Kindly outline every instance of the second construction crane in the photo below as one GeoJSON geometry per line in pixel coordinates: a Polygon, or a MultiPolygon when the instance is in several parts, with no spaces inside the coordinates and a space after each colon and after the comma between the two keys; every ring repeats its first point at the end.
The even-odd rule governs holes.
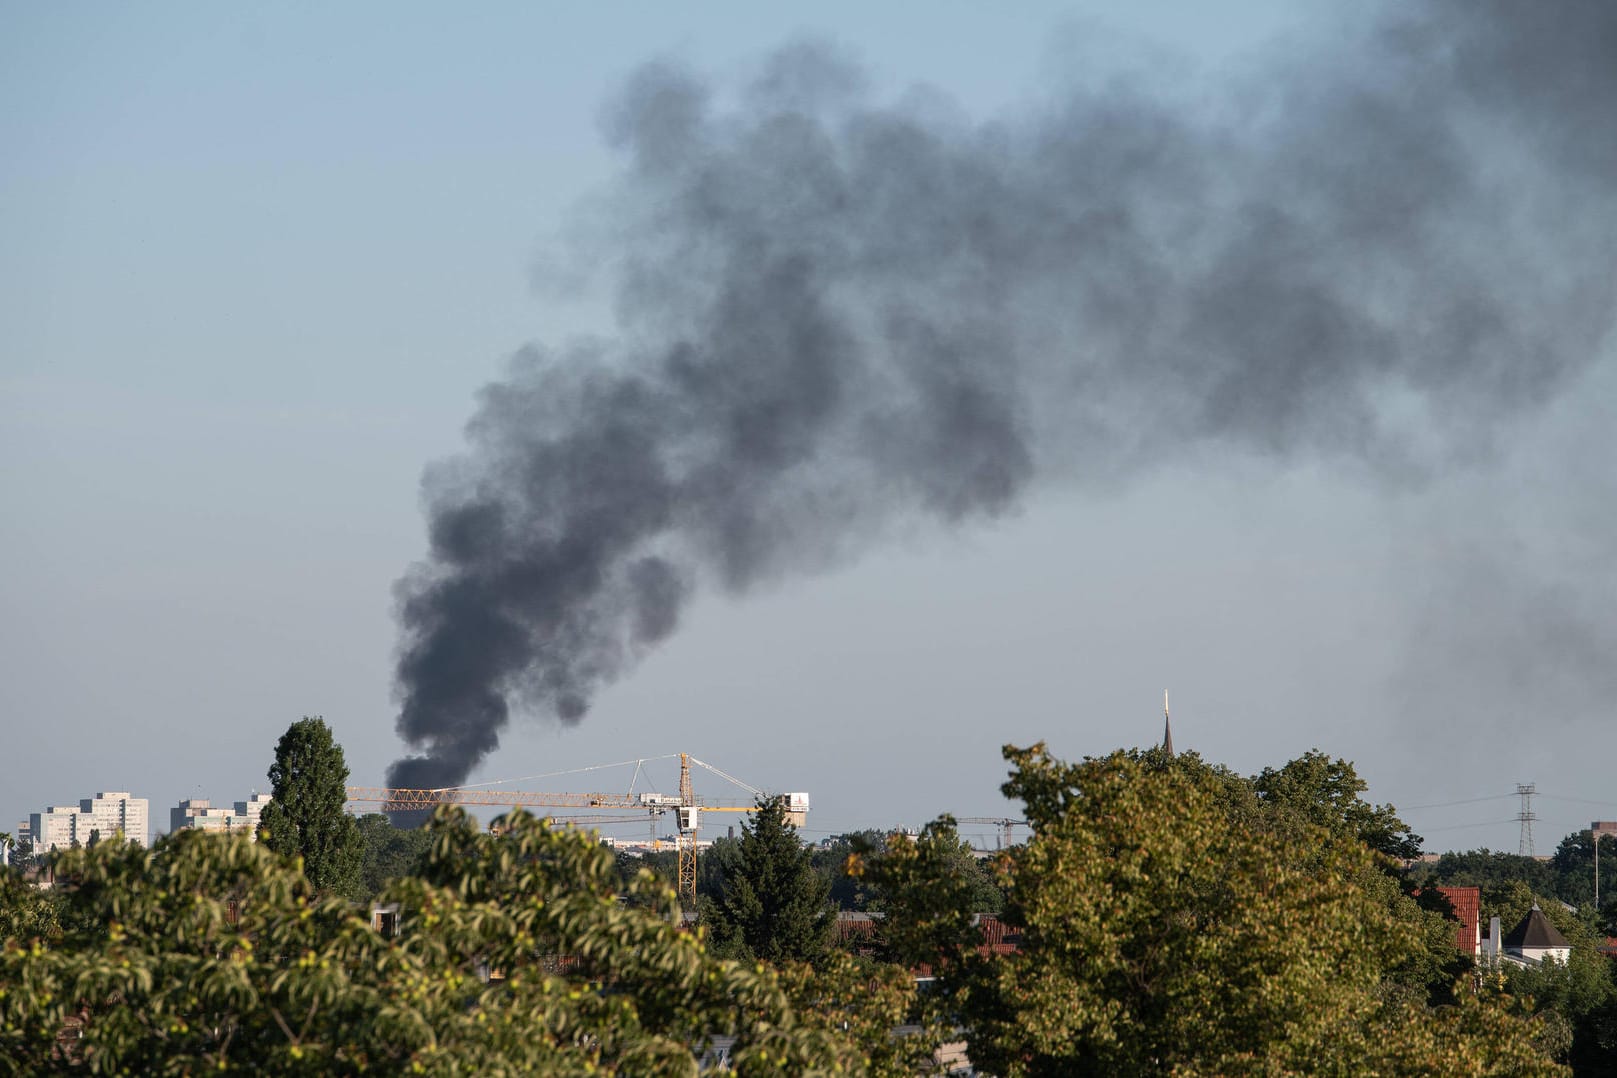
{"type": "Polygon", "coordinates": [[[958,817],[956,823],[983,824],[991,824],[999,829],[996,838],[999,848],[1004,849],[1014,845],[1014,828],[1027,826],[1027,821],[1020,819],[980,817],[958,817]]]}
{"type": "MultiPolygon", "coordinates": [[[[677,887],[682,904],[694,909],[697,873],[696,866],[698,836],[703,813],[752,813],[758,802],[719,802],[695,796],[690,770],[692,762],[763,799],[763,793],[687,753],[680,753],[680,780],[678,795],[654,793],[567,793],[458,788],[423,789],[347,786],[347,800],[352,803],[379,803],[384,811],[416,811],[430,809],[442,804],[606,810],[640,809],[655,814],[675,812],[677,823],[677,887]]],[[[800,829],[805,823],[810,801],[807,792],[784,793],[787,822],[800,829]]]]}

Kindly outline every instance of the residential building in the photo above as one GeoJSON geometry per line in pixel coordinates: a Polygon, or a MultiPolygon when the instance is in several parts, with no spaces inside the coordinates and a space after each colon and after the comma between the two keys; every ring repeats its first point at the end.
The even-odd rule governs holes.
{"type": "Polygon", "coordinates": [[[170,811],[170,832],[190,829],[222,833],[245,834],[256,840],[260,819],[264,808],[272,799],[270,795],[255,792],[247,801],[235,801],[231,806],[213,806],[208,799],[196,798],[183,800],[170,811]]]}
{"type": "Polygon", "coordinates": [[[98,792],[94,798],[80,801],[81,815],[91,816],[91,829],[99,831],[102,837],[109,837],[120,832],[125,839],[141,846],[148,846],[150,839],[148,799],[132,797],[128,792],[98,792]]]}
{"type": "Polygon", "coordinates": [[[212,806],[208,799],[200,798],[182,799],[176,807],[170,809],[169,833],[175,833],[187,829],[224,832],[229,830],[234,814],[229,808],[212,806]]]}
{"type": "Polygon", "coordinates": [[[82,822],[83,839],[78,838],[81,823],[77,805],[58,806],[50,805],[41,813],[30,814],[30,833],[34,836],[35,854],[42,854],[57,849],[71,848],[76,841],[82,844],[88,840],[89,828],[87,819],[82,822]]]}
{"type": "Polygon", "coordinates": [[[120,834],[127,840],[141,846],[149,845],[148,801],[123,791],[104,791],[73,806],[47,806],[44,812],[31,814],[28,828],[37,854],[63,848],[88,845],[93,834],[108,839],[120,834]]]}
{"type": "Polygon", "coordinates": [[[245,827],[246,831],[256,839],[263,811],[272,799],[272,795],[254,791],[247,801],[234,801],[235,814],[245,827]]]}
{"type": "Polygon", "coordinates": [[[1483,940],[1484,958],[1493,966],[1502,963],[1520,966],[1535,966],[1549,959],[1564,964],[1569,960],[1571,949],[1570,944],[1548,919],[1538,905],[1534,904],[1527,915],[1509,932],[1502,935],[1500,917],[1491,918],[1489,935],[1483,940]]]}
{"type": "Polygon", "coordinates": [[[1548,919],[1536,903],[1524,919],[1510,932],[1504,935],[1503,943],[1506,953],[1534,962],[1541,962],[1548,957],[1564,964],[1570,958],[1570,944],[1548,919]]]}
{"type": "Polygon", "coordinates": [[[1456,946],[1464,953],[1473,957],[1479,954],[1481,947],[1481,890],[1479,886],[1438,886],[1437,890],[1448,900],[1454,912],[1454,918],[1458,922],[1456,930],[1456,946]]]}

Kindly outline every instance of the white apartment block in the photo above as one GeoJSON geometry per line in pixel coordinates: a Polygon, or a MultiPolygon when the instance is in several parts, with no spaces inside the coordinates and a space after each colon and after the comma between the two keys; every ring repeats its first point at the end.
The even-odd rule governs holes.
{"type": "Polygon", "coordinates": [[[81,800],[77,806],[47,806],[44,812],[31,814],[28,826],[36,854],[64,848],[88,845],[93,834],[109,840],[120,833],[127,840],[141,846],[149,845],[148,800],[133,797],[127,792],[108,791],[97,793],[93,798],[81,800]]]}
{"type": "MultiPolygon", "coordinates": [[[[30,814],[30,832],[33,837],[34,852],[38,854],[73,846],[80,828],[80,820],[77,805],[64,806],[47,806],[43,813],[30,814]]],[[[87,841],[89,831],[88,820],[84,819],[82,828],[85,838],[78,841],[82,844],[87,841]]]]}
{"type": "Polygon", "coordinates": [[[258,832],[262,812],[272,799],[270,794],[259,793],[255,791],[247,801],[238,801],[233,804],[238,817],[245,821],[248,833],[254,836],[255,840],[258,832]]]}
{"type": "Polygon", "coordinates": [[[271,799],[270,795],[255,792],[247,801],[235,801],[232,806],[212,806],[210,800],[198,798],[182,800],[177,807],[170,809],[170,832],[190,829],[221,833],[244,834],[256,840],[261,814],[271,799]]]}

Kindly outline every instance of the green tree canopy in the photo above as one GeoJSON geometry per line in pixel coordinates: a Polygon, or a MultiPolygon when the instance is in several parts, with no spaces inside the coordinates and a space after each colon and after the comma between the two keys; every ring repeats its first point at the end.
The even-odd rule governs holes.
{"type": "Polygon", "coordinates": [[[302,857],[304,873],[317,890],[357,898],[363,890],[361,878],[364,843],[355,820],[344,811],[348,770],[342,748],[336,743],[328,726],[321,717],[306,717],[290,725],[277,744],[274,762],[267,773],[272,783],[272,801],[264,808],[259,827],[269,849],[286,856],[302,857]]]}
{"type": "Polygon", "coordinates": [[[872,829],[832,836],[811,849],[811,859],[816,869],[827,881],[829,899],[837,909],[851,911],[869,911],[877,908],[879,901],[867,882],[846,872],[849,856],[855,853],[882,849],[886,842],[887,832],[872,829]]]}
{"type": "Polygon", "coordinates": [[[11,846],[7,859],[7,863],[10,867],[23,868],[36,863],[36,857],[32,840],[22,839],[11,846]]]}
{"type": "Polygon", "coordinates": [[[1496,893],[1522,883],[1532,894],[1573,905],[1591,929],[1617,935],[1617,837],[1606,835],[1601,843],[1599,861],[1601,880],[1599,909],[1595,903],[1595,851],[1590,830],[1579,830],[1566,835],[1546,861],[1509,852],[1484,849],[1443,853],[1435,862],[1415,865],[1411,876],[1423,885],[1433,883],[1443,885],[1475,885],[1496,893]]]}
{"type": "Polygon", "coordinates": [[[369,813],[357,819],[357,825],[363,844],[363,856],[361,870],[361,898],[370,899],[392,880],[417,873],[430,844],[430,833],[423,828],[401,828],[393,826],[385,814],[369,813]]]}
{"type": "Polygon", "coordinates": [[[60,935],[61,927],[58,906],[51,892],[38,889],[25,882],[18,873],[0,870],[0,941],[16,941],[25,942],[36,939],[53,939],[60,935]]]}
{"type": "Polygon", "coordinates": [[[920,844],[934,861],[930,871],[940,880],[948,880],[947,894],[966,912],[999,914],[1004,906],[1004,895],[998,883],[996,868],[1007,855],[1005,851],[986,857],[978,856],[968,841],[960,836],[952,816],[945,816],[931,824],[914,840],[902,832],[883,833],[868,831],[840,836],[814,855],[823,875],[835,867],[840,880],[833,880],[832,896],[846,896],[839,906],[883,913],[891,901],[873,879],[864,877],[860,867],[870,856],[880,857],[896,845],[920,844]]]}
{"type": "Polygon", "coordinates": [[[896,940],[912,961],[937,960],[945,987],[939,1001],[967,1031],[974,1065],[1003,1075],[1144,1074],[1412,1073],[1458,1075],[1559,1073],[1532,1041],[1533,1024],[1463,994],[1457,1006],[1429,1009],[1422,993],[1388,991],[1429,946],[1430,916],[1400,895],[1355,827],[1336,826],[1329,812],[1316,822],[1288,813],[1285,844],[1251,825],[1252,801],[1226,771],[1156,752],[1120,753],[1074,765],[1059,762],[1039,747],[1005,750],[1014,768],[1004,793],[1024,801],[1034,837],[1006,861],[1007,917],[1023,929],[1020,954],[997,960],[979,957],[958,904],[933,898],[947,854],[947,827],[930,828],[919,843],[900,846],[870,866],[912,932],[896,940]]]}
{"type": "Polygon", "coordinates": [[[699,936],[674,925],[675,893],[646,873],[630,884],[640,902],[622,904],[612,855],[589,834],[552,828],[522,812],[506,818],[500,835],[480,834],[464,813],[444,807],[430,824],[431,848],[420,876],[394,880],[378,897],[403,911],[397,936],[384,939],[351,903],[319,891],[289,862],[245,838],[188,831],[165,837],[150,850],[112,841],[61,856],[58,871],[67,901],[88,916],[65,921],[58,938],[10,939],[0,951],[0,1072],[325,1074],[354,1072],[504,1075],[695,1074],[702,1049],[712,1036],[735,1036],[731,1059],[741,1076],[860,1073],[908,1005],[904,985],[842,966],[795,978],[790,992],[773,970],[717,959],[699,936]],[[57,1037],[70,1023],[82,1026],[83,1039],[65,1048],[57,1037]],[[874,985],[880,1006],[863,1006],[874,985]]]}
{"type": "Polygon", "coordinates": [[[1572,1064],[1575,1075],[1607,1075],[1617,1063],[1617,964],[1599,952],[1605,937],[1583,911],[1575,913],[1553,898],[1537,894],[1520,880],[1483,888],[1482,917],[1500,916],[1502,933],[1508,934],[1536,904],[1567,941],[1572,950],[1566,963],[1547,963],[1523,968],[1507,964],[1492,974],[1494,986],[1525,1002],[1526,1006],[1545,1020],[1548,1032],[1541,1039],[1560,1058],[1572,1064]]]}
{"type": "MultiPolygon", "coordinates": [[[[970,1002],[971,974],[983,972],[975,958],[981,935],[971,922],[978,882],[974,872],[963,872],[960,856],[961,841],[952,818],[943,816],[929,824],[914,838],[895,832],[879,845],[863,842],[845,860],[849,875],[867,880],[883,916],[875,941],[886,956],[910,966],[935,966],[941,971],[950,1010],[970,1002]]],[[[948,1013],[942,1017],[955,1022],[960,1014],[948,1013]]],[[[1001,854],[1000,865],[1006,865],[1011,855],[1001,854]]]]}
{"type": "Polygon", "coordinates": [[[743,825],[743,835],[724,864],[715,897],[702,902],[702,919],[720,953],[778,963],[787,961],[818,962],[828,951],[834,913],[828,898],[828,881],[815,871],[810,854],[799,841],[794,828],[787,822],[784,797],[760,798],[753,818],[743,825]]]}
{"type": "Polygon", "coordinates": [[[1332,758],[1314,749],[1278,768],[1266,768],[1252,780],[1254,790],[1265,805],[1332,832],[1348,832],[1370,849],[1400,861],[1420,856],[1423,840],[1397,817],[1392,805],[1373,806],[1359,797],[1368,786],[1348,761],[1332,758]]]}
{"type": "MultiPolygon", "coordinates": [[[[1549,864],[1554,875],[1551,893],[1561,900],[1584,910],[1595,910],[1595,850],[1592,830],[1579,830],[1565,836],[1557,848],[1549,864]]],[[[1599,851],[1599,867],[1601,871],[1600,909],[1617,911],[1617,836],[1607,834],[1601,839],[1599,851]]]]}

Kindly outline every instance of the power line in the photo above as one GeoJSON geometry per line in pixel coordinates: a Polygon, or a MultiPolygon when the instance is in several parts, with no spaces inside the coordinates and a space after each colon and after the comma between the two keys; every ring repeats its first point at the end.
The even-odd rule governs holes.
{"type": "MultiPolygon", "coordinates": [[[[1442,802],[1414,805],[1394,806],[1398,812],[1410,812],[1431,809],[1452,807],[1521,797],[1521,790],[1515,792],[1442,802]]],[[[1617,810],[1617,802],[1542,793],[1534,789],[1533,796],[1558,801],[1592,805],[1599,807],[1617,810]]]]}
{"type": "Polygon", "coordinates": [[[1492,826],[1497,826],[1518,821],[1517,816],[1503,819],[1464,824],[1450,825],[1434,828],[1422,828],[1421,830],[1427,833],[1492,826]]]}
{"type": "Polygon", "coordinates": [[[1518,795],[1514,793],[1496,795],[1445,802],[1420,805],[1405,806],[1397,811],[1413,811],[1436,808],[1449,807],[1512,798],[1518,795]]]}
{"type": "Polygon", "coordinates": [[[1609,801],[1600,801],[1591,799],[1577,798],[1545,794],[1539,794],[1538,796],[1553,800],[1593,805],[1599,807],[1617,809],[1617,803],[1609,801]]]}

